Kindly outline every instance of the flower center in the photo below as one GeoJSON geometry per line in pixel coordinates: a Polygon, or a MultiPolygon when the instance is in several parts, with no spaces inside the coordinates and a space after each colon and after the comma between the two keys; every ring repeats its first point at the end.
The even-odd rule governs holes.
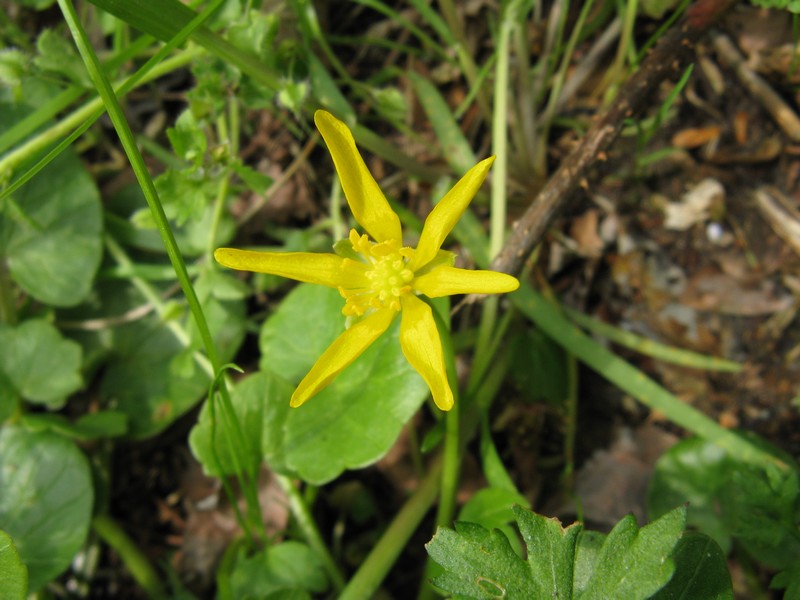
{"type": "Polygon", "coordinates": [[[410,284],[415,274],[406,266],[413,253],[413,249],[401,246],[400,241],[392,239],[377,243],[371,242],[367,235],[358,235],[355,230],[350,230],[349,239],[354,249],[368,265],[366,277],[370,284],[367,288],[348,289],[340,288],[339,291],[346,301],[343,313],[348,316],[361,316],[369,309],[391,308],[396,311],[401,310],[400,297],[412,291],[410,284]]]}

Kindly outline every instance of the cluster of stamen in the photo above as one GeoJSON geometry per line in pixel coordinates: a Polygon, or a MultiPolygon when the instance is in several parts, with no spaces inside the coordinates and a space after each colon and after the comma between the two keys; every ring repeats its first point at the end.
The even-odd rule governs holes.
{"type": "Polygon", "coordinates": [[[397,311],[401,308],[400,297],[412,291],[411,283],[415,274],[406,266],[413,253],[413,249],[401,246],[400,240],[388,240],[378,243],[371,242],[367,235],[360,235],[354,230],[350,230],[349,240],[353,248],[368,265],[366,276],[369,283],[366,288],[349,289],[339,288],[340,293],[347,300],[342,312],[348,316],[362,316],[370,309],[390,308],[397,311]]]}

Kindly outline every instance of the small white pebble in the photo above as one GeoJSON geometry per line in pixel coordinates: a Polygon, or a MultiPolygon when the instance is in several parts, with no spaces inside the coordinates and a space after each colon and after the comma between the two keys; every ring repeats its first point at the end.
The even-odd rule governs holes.
{"type": "Polygon", "coordinates": [[[723,227],[719,222],[712,221],[707,224],[706,231],[707,238],[713,243],[719,243],[723,238],[725,231],[723,227]]]}

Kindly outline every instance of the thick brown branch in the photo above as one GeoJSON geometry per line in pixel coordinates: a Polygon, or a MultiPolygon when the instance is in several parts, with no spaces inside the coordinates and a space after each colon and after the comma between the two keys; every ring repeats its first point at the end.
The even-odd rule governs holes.
{"type": "Polygon", "coordinates": [[[666,77],[682,71],[694,55],[694,46],[700,36],[735,3],[731,0],[700,0],[689,8],[681,21],[666,32],[642,63],[640,68],[621,88],[615,100],[597,120],[571,154],[567,157],[517,223],[505,245],[492,264],[492,269],[518,275],[526,258],[576,189],[586,182],[588,168],[595,160],[599,160],[619,134],[626,119],[635,115],[644,105],[651,94],[666,77]]]}

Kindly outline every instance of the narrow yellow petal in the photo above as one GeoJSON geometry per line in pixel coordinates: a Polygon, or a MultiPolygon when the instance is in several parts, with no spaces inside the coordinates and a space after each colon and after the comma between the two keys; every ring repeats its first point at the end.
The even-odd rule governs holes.
{"type": "Polygon", "coordinates": [[[330,345],[299,384],[291,398],[290,403],[291,407],[299,407],[329,384],[337,375],[356,360],[378,337],[386,331],[397,313],[389,309],[382,309],[368,316],[345,331],[330,345]]]}
{"type": "Polygon", "coordinates": [[[215,259],[222,265],[232,269],[271,274],[299,281],[323,285],[330,287],[363,287],[369,284],[365,274],[366,266],[362,267],[354,261],[333,254],[294,252],[278,253],[262,252],[225,248],[218,248],[214,254],[215,259]]]}
{"type": "Polygon", "coordinates": [[[391,208],[383,193],[364,162],[357,148],[352,134],[347,125],[326,111],[318,110],[314,116],[315,123],[327,145],[340,179],[345,196],[356,220],[374,240],[380,242],[391,239],[402,241],[402,232],[399,218],[391,208]]]}
{"type": "Polygon", "coordinates": [[[511,292],[519,288],[519,281],[514,277],[504,273],[486,270],[469,270],[446,266],[440,266],[427,273],[416,278],[412,283],[413,289],[431,298],[459,294],[495,294],[511,292]]]}
{"type": "Polygon", "coordinates": [[[482,185],[495,158],[492,156],[480,162],[468,171],[433,209],[426,219],[415,254],[409,265],[411,269],[415,271],[425,265],[435,257],[445,239],[462,215],[482,185]]]}
{"type": "Polygon", "coordinates": [[[401,348],[408,361],[421,375],[431,390],[434,402],[443,411],[451,410],[454,402],[454,398],[448,382],[440,336],[435,324],[431,308],[423,301],[412,295],[406,295],[401,298],[402,314],[400,333],[401,348]]]}

